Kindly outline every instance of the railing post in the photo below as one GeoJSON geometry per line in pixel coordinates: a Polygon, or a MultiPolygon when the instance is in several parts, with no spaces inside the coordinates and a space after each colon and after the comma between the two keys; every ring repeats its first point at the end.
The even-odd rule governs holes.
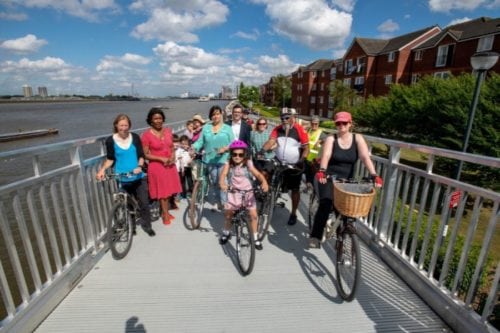
{"type": "Polygon", "coordinates": [[[393,165],[399,162],[400,158],[400,148],[391,145],[388,158],[388,162],[385,175],[383,192],[381,212],[377,230],[377,241],[383,240],[384,241],[388,241],[388,235],[387,235],[391,221],[390,221],[392,209],[392,205],[394,204],[396,195],[396,190],[398,169],[393,165]]]}
{"type": "Polygon", "coordinates": [[[75,180],[77,188],[78,198],[82,215],[83,226],[85,227],[86,239],[91,241],[87,241],[86,247],[90,244],[93,248],[94,255],[97,250],[97,237],[96,232],[92,221],[96,220],[91,217],[91,209],[88,198],[90,193],[90,189],[89,185],[87,181],[85,181],[86,177],[85,166],[83,163],[84,159],[82,155],[82,147],[78,146],[70,150],[70,156],[72,164],[79,166],[79,172],[75,180]]]}

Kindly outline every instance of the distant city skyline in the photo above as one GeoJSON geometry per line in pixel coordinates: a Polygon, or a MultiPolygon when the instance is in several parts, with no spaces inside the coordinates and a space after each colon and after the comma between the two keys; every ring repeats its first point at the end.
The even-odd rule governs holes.
{"type": "Polygon", "coordinates": [[[246,85],[261,85],[277,74],[289,75],[299,67],[320,59],[335,59],[343,56],[354,37],[389,38],[434,25],[442,27],[483,16],[500,17],[500,0],[389,0],[381,2],[365,0],[234,0],[187,0],[180,2],[144,0],[119,1],[115,0],[93,1],[27,0],[27,1],[0,1],[0,95],[18,95],[24,83],[34,87],[45,86],[51,94],[104,95],[177,96],[188,91],[200,95],[218,94],[222,86],[236,88],[242,82],[246,85]]]}

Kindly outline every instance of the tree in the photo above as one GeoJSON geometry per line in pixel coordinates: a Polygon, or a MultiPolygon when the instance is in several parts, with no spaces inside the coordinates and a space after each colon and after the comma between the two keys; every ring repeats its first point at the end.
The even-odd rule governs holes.
{"type": "Polygon", "coordinates": [[[288,77],[281,74],[279,74],[274,78],[273,87],[275,99],[275,105],[273,106],[280,107],[286,106],[291,107],[291,82],[288,77]]]}
{"type": "Polygon", "coordinates": [[[341,80],[336,80],[330,84],[330,89],[331,93],[330,94],[333,100],[333,109],[336,111],[344,110],[345,111],[350,111],[356,100],[358,96],[356,90],[352,89],[344,84],[341,80]]]}
{"type": "Polygon", "coordinates": [[[260,100],[260,91],[258,87],[254,86],[246,86],[242,83],[241,82],[240,86],[238,98],[240,102],[244,105],[248,105],[249,102],[256,103],[260,100]]]}

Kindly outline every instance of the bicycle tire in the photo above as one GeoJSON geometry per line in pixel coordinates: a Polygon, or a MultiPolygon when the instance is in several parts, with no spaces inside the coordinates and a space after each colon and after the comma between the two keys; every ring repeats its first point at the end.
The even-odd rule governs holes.
{"type": "Polygon", "coordinates": [[[112,207],[108,221],[107,237],[110,250],[114,259],[123,259],[128,253],[132,245],[134,224],[132,216],[125,203],[121,202],[117,202],[112,207]]]}
{"type": "Polygon", "coordinates": [[[338,283],[338,290],[341,297],[346,301],[353,301],[361,276],[361,260],[358,240],[356,235],[348,232],[343,232],[337,240],[336,245],[337,252],[336,255],[336,275],[338,283]]]}
{"type": "Polygon", "coordinates": [[[308,216],[308,226],[309,234],[311,234],[313,226],[315,214],[316,214],[319,205],[319,201],[314,191],[312,192],[311,192],[309,197],[308,216]]]}
{"type": "Polygon", "coordinates": [[[255,256],[255,243],[254,238],[250,229],[248,220],[248,216],[243,215],[238,223],[235,224],[236,232],[236,248],[238,263],[241,272],[243,276],[249,275],[252,271],[254,266],[255,256]]]}
{"type": "Polygon", "coordinates": [[[192,230],[197,229],[200,227],[203,211],[205,196],[203,189],[203,184],[204,180],[200,180],[195,183],[193,188],[192,195],[190,202],[189,211],[189,217],[191,222],[192,230]]]}

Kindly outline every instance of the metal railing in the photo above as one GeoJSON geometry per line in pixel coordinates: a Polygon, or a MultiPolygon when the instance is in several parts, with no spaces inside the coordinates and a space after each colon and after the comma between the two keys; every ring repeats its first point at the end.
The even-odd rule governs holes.
{"type": "MultiPolygon", "coordinates": [[[[107,182],[96,182],[95,175],[105,156],[104,140],[108,136],[100,136],[5,152],[0,153],[0,167],[2,178],[0,186],[0,288],[2,299],[0,306],[0,331],[13,331],[26,332],[34,330],[37,326],[90,270],[106,251],[107,245],[105,241],[107,216],[112,204],[111,200],[112,186],[107,182]]],[[[184,121],[167,124],[177,132],[184,128],[184,121]]]]}
{"type": "MultiPolygon", "coordinates": [[[[488,323],[488,318],[498,301],[500,267],[497,254],[491,248],[498,235],[499,193],[435,174],[435,159],[463,160],[477,167],[500,168],[500,159],[491,158],[424,146],[366,136],[371,146],[382,144],[389,148],[387,156],[372,155],[378,172],[384,179],[384,185],[370,214],[360,225],[359,234],[383,260],[398,274],[455,330],[460,332],[495,331],[488,323]],[[424,169],[403,164],[401,157],[402,149],[426,155],[427,160],[424,169]],[[458,201],[455,210],[450,209],[450,201],[458,201]],[[462,194],[457,200],[457,190],[462,194]]],[[[97,262],[107,249],[105,241],[107,211],[111,206],[111,187],[95,181],[95,174],[104,157],[104,136],[0,153],[0,170],[12,170],[12,181],[0,184],[0,289],[2,295],[0,331],[31,331],[45,318],[97,262]]],[[[179,132],[185,122],[169,123],[169,127],[179,126],[174,132],[179,132]]],[[[360,164],[356,170],[360,176],[366,172],[360,164]]]]}

